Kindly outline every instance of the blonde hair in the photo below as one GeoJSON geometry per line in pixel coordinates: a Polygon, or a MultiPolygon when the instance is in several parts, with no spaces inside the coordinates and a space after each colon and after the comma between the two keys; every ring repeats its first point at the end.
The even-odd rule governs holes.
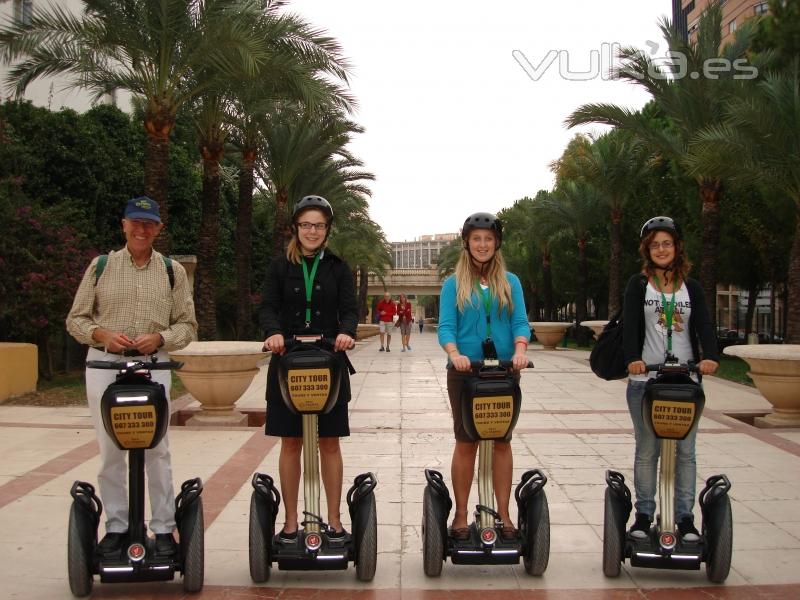
{"type": "MultiPolygon", "coordinates": [[[[454,273],[456,284],[457,307],[462,314],[467,303],[474,307],[472,292],[477,289],[481,272],[475,267],[467,249],[462,247],[461,254],[456,265],[454,273]]],[[[484,275],[486,279],[490,293],[498,299],[500,313],[505,308],[510,312],[514,311],[511,295],[511,288],[506,276],[506,266],[499,248],[489,263],[484,275]]]]}

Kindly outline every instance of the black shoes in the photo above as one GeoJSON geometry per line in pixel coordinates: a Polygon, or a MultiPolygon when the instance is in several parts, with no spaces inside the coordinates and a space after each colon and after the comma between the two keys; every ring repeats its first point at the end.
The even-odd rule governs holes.
{"type": "Polygon", "coordinates": [[[331,527],[327,532],[327,537],[332,541],[340,541],[344,540],[348,535],[348,533],[343,527],[341,531],[336,531],[331,527]]]}
{"type": "Polygon", "coordinates": [[[292,544],[297,541],[298,533],[296,529],[294,532],[289,533],[285,532],[282,528],[278,535],[278,539],[280,543],[288,544],[292,544]]]}
{"type": "Polygon", "coordinates": [[[631,527],[628,532],[631,537],[637,540],[643,540],[648,537],[652,521],[652,517],[643,513],[636,513],[636,518],[634,523],[631,527]]]}
{"type": "Polygon", "coordinates": [[[693,543],[699,541],[700,535],[698,531],[695,527],[691,516],[685,516],[678,524],[678,532],[683,542],[691,542],[693,543]]]}
{"type": "Polygon", "coordinates": [[[156,555],[165,556],[174,555],[177,551],[177,544],[172,533],[155,534],[155,547],[156,555]]]}
{"type": "Polygon", "coordinates": [[[126,539],[128,535],[127,532],[122,533],[116,532],[108,532],[99,543],[97,547],[98,553],[104,555],[110,555],[119,553],[125,543],[126,539]]]}

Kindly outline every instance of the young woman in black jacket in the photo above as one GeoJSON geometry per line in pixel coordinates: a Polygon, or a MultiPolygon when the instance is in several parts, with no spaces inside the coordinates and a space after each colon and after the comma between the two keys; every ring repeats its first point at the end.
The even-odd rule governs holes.
{"type": "Polygon", "coordinates": [[[348,405],[351,395],[347,358],[343,352],[354,347],[358,317],[355,290],[350,268],[345,262],[325,248],[333,218],[333,211],[328,201],[319,196],[306,196],[295,205],[292,216],[292,238],[287,247],[286,255],[274,259],[268,268],[263,287],[259,316],[265,339],[265,347],[272,352],[267,379],[267,408],[266,435],[281,436],[279,471],[285,516],[284,526],[279,534],[281,540],[291,544],[296,540],[298,527],[297,505],[301,473],[302,417],[288,410],[282,401],[277,376],[277,359],[285,350],[285,338],[300,334],[319,334],[335,340],[334,348],[340,358],[342,378],[337,402],[331,412],[319,416],[319,443],[322,481],[325,489],[328,510],[327,522],[331,529],[327,537],[346,536],[340,518],[343,466],[339,438],[349,435],[348,405]]]}
{"type": "MultiPolygon", "coordinates": [[[[647,535],[655,513],[656,473],[660,448],[658,440],[642,420],[642,402],[647,380],[655,374],[645,372],[647,364],[662,363],[668,350],[682,363],[697,360],[700,374],[712,374],[717,370],[719,360],[715,334],[701,286],[697,281],[688,277],[690,267],[680,230],[671,218],[660,216],[648,220],[641,229],[639,250],[643,267],[642,272],[631,277],[625,290],[623,308],[623,344],[629,379],[626,396],[633,424],[636,444],[634,464],[634,478],[636,519],[629,532],[633,538],[644,539],[647,535]]],[[[699,534],[693,523],[693,508],[696,482],[696,425],[686,438],[677,442],[675,502],[675,518],[679,533],[685,541],[698,541],[699,534]]]]}

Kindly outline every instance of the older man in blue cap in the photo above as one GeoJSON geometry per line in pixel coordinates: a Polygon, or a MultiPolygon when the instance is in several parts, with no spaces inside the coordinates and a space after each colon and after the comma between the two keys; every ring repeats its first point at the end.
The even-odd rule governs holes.
{"type": "MultiPolygon", "coordinates": [[[[127,200],[122,223],[126,244],[122,249],[93,259],[83,277],[66,321],[67,330],[78,341],[89,346],[87,360],[119,360],[121,356],[143,358],[154,354],[161,360],[169,360],[167,352],[185,347],[196,338],[197,328],[192,297],[185,269],[153,249],[153,242],[163,228],[157,202],[144,196],[127,200]]],[[[97,548],[104,556],[119,553],[127,539],[128,511],[126,451],[120,450],[104,430],[99,403],[107,386],[115,380],[115,371],[86,369],[87,398],[100,449],[101,463],[98,482],[106,514],[106,534],[97,548]]],[[[152,516],[149,525],[156,538],[156,552],[165,556],[175,552],[174,492],[168,440],[166,435],[155,448],[146,451],[145,461],[152,516]]],[[[170,371],[154,371],[153,379],[164,385],[168,399],[171,385],[170,371]]]]}

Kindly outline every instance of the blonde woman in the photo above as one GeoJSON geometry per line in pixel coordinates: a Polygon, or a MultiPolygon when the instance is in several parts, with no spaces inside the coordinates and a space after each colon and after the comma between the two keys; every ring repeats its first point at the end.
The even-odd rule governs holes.
{"type": "MultiPolygon", "coordinates": [[[[470,362],[483,360],[487,341],[492,341],[499,360],[512,360],[514,369],[518,371],[528,365],[527,349],[530,333],[521,285],[517,276],[507,271],[500,250],[502,239],[502,225],[495,215],[488,213],[476,213],[467,218],[462,229],[463,248],[454,272],[444,283],[441,295],[438,341],[448,355],[447,387],[453,416],[456,442],[452,460],[451,473],[456,505],[450,535],[457,540],[468,540],[467,509],[478,443],[468,437],[463,425],[460,404],[464,376],[470,374],[470,362]]],[[[493,459],[493,483],[498,511],[504,524],[502,534],[504,539],[517,539],[509,512],[513,462],[510,441],[495,441],[493,459]]]]}

